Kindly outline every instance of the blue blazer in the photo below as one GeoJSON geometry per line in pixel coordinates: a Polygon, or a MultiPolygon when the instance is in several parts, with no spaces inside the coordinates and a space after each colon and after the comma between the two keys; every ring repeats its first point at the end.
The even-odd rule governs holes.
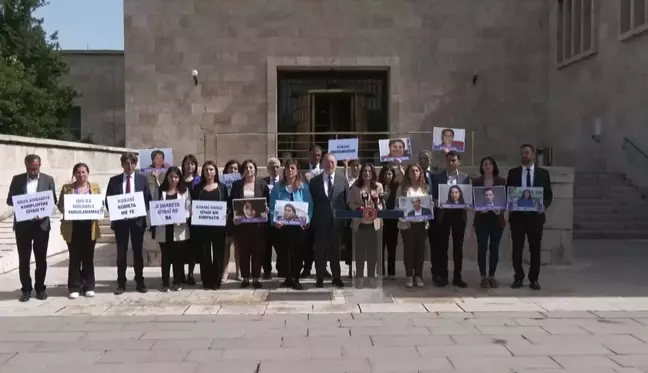
{"type": "MultiPolygon", "coordinates": [[[[271,223],[274,219],[274,212],[276,201],[281,200],[290,201],[290,192],[281,180],[272,190],[270,194],[269,215],[271,223]]],[[[297,202],[304,202],[308,203],[308,219],[307,223],[310,224],[313,213],[313,203],[308,184],[302,181],[300,188],[293,192],[293,200],[297,202]]]]}
{"type": "MultiPolygon", "coordinates": [[[[152,199],[152,197],[146,176],[138,173],[133,173],[135,189],[133,192],[142,192],[144,200],[146,211],[149,211],[149,203],[152,199]]],[[[123,173],[114,176],[110,178],[106,191],[106,197],[105,204],[107,210],[108,208],[107,197],[117,195],[124,194],[123,187],[123,173]]],[[[146,217],[141,217],[134,219],[139,226],[146,227],[146,217]]],[[[115,230],[117,228],[127,220],[122,220],[111,222],[111,229],[115,230]]]]}

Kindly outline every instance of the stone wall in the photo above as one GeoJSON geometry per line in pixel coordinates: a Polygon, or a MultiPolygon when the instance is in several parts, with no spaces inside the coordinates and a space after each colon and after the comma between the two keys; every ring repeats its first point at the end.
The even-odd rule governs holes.
{"type": "MultiPolygon", "coordinates": [[[[382,0],[238,0],[204,1],[125,0],[125,59],[126,145],[135,148],[153,144],[160,147],[173,147],[177,154],[204,154],[211,159],[251,157],[262,165],[272,152],[272,137],[264,134],[273,132],[273,107],[276,103],[273,75],[281,68],[382,68],[390,71],[390,125],[393,132],[429,131],[434,126],[454,126],[476,131],[475,158],[491,153],[503,161],[517,159],[518,145],[526,142],[537,143],[538,133],[546,124],[549,2],[533,0],[412,0],[404,1],[382,0]],[[255,136],[232,136],[218,144],[218,155],[215,150],[216,133],[255,133],[255,136]],[[191,79],[192,68],[200,72],[198,86],[191,79]],[[203,144],[203,133],[207,134],[207,148],[203,144]],[[476,84],[472,83],[474,74],[479,75],[476,84]]],[[[430,136],[414,140],[416,150],[430,147],[430,136]]]]}
{"type": "MultiPolygon", "coordinates": [[[[648,160],[644,160],[642,168],[635,169],[628,164],[627,152],[622,149],[623,138],[628,137],[648,153],[648,106],[645,101],[648,94],[648,32],[620,41],[619,11],[620,1],[597,1],[595,36],[595,54],[559,69],[553,57],[549,70],[549,117],[547,130],[542,133],[542,140],[555,148],[555,165],[574,166],[580,171],[596,171],[625,172],[634,180],[639,172],[645,177],[648,166],[648,160]],[[603,130],[600,144],[592,140],[594,122],[598,117],[601,121],[603,130]]],[[[551,48],[550,55],[555,56],[556,44],[555,27],[557,20],[556,2],[546,2],[552,4],[551,15],[551,48]]],[[[644,179],[644,185],[648,186],[648,179],[644,179]]]]}
{"type": "Polygon", "coordinates": [[[100,50],[86,51],[67,50],[62,52],[64,60],[69,64],[70,72],[66,79],[68,83],[73,85],[81,95],[75,99],[75,104],[81,107],[81,139],[89,138],[96,144],[112,146],[124,146],[125,142],[124,75],[124,51],[104,51],[100,50]]]}

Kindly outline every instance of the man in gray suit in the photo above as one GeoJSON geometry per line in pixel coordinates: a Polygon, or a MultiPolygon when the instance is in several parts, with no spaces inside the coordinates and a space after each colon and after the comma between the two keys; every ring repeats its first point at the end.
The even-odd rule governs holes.
{"type": "MultiPolygon", "coordinates": [[[[47,253],[49,237],[51,227],[49,216],[41,219],[19,222],[14,221],[14,229],[19,259],[19,273],[22,294],[19,300],[24,303],[30,300],[32,290],[35,289],[37,299],[42,300],[48,299],[45,290],[45,280],[47,268],[47,253]],[[30,266],[32,251],[33,250],[36,265],[35,274],[35,281],[32,288],[32,280],[30,274],[30,266]]],[[[7,199],[7,205],[13,206],[12,196],[28,194],[46,191],[52,191],[55,205],[57,203],[55,183],[52,177],[40,172],[41,160],[38,155],[30,154],[25,157],[24,161],[26,169],[26,173],[15,175],[11,182],[7,199]]]]}
{"type": "Polygon", "coordinates": [[[325,155],[322,161],[323,172],[310,180],[309,186],[313,201],[313,216],[311,225],[314,230],[315,243],[314,247],[317,278],[316,285],[319,288],[323,287],[323,280],[327,271],[327,260],[330,261],[332,276],[332,284],[340,288],[344,287],[341,277],[340,258],[340,242],[341,234],[344,224],[344,220],[336,220],[333,214],[334,210],[344,210],[348,209],[346,200],[349,192],[349,187],[345,177],[336,173],[337,158],[331,153],[325,155]]]}
{"type": "MultiPolygon", "coordinates": [[[[450,234],[452,234],[454,271],[452,284],[461,288],[466,288],[467,284],[462,279],[463,245],[467,219],[467,213],[465,209],[453,210],[449,210],[437,209],[435,216],[438,228],[438,243],[432,251],[434,257],[432,269],[433,281],[437,286],[442,287],[447,286],[449,274],[448,267],[448,250],[450,234]]],[[[445,201],[447,196],[439,196],[439,184],[453,185],[472,184],[468,174],[459,170],[461,158],[459,153],[455,151],[449,151],[445,156],[446,164],[446,168],[434,176],[433,181],[434,185],[432,190],[435,201],[441,200],[445,201]]]]}

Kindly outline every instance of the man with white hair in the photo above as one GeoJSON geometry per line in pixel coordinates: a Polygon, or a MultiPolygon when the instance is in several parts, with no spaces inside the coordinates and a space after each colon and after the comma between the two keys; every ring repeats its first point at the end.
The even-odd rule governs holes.
{"type": "MultiPolygon", "coordinates": [[[[270,220],[268,227],[268,240],[266,240],[267,244],[263,265],[263,279],[271,279],[272,275],[272,247],[275,246],[275,251],[277,259],[277,272],[279,277],[283,277],[283,274],[280,270],[279,252],[276,249],[276,245],[278,233],[277,228],[274,227],[270,220]]],[[[263,179],[268,186],[269,191],[271,191],[275,185],[279,183],[280,178],[279,173],[281,165],[279,160],[274,157],[268,158],[267,166],[268,176],[263,179]]]]}

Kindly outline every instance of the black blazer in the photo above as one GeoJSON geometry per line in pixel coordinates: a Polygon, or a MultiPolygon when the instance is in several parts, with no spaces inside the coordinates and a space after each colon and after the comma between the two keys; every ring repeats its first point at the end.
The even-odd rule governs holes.
{"type": "MultiPolygon", "coordinates": [[[[551,179],[548,171],[536,165],[534,166],[533,183],[533,187],[543,187],[543,202],[545,210],[549,208],[553,200],[553,194],[551,186],[551,179]]],[[[522,181],[523,169],[521,165],[508,171],[507,179],[507,187],[522,187],[522,181]]],[[[522,214],[533,214],[533,212],[511,212],[509,220],[513,220],[514,219],[522,214]]],[[[544,213],[541,213],[542,217],[542,221],[544,224],[545,218],[544,213]]]]}
{"type": "MultiPolygon", "coordinates": [[[[14,196],[26,194],[27,190],[26,189],[28,175],[24,172],[23,174],[15,175],[11,181],[6,202],[8,206],[13,206],[13,202],[12,197],[14,196]]],[[[39,173],[37,188],[37,192],[41,192],[51,190],[54,197],[54,204],[57,205],[57,193],[54,180],[51,176],[43,173],[39,173]]],[[[40,228],[45,231],[49,231],[51,229],[51,225],[49,217],[40,220],[40,228]]],[[[32,223],[28,221],[17,223],[14,216],[14,230],[19,227],[26,225],[22,223],[32,223]]]]}
{"type": "MultiPolygon", "coordinates": [[[[254,189],[254,197],[249,198],[265,198],[267,204],[269,207],[269,194],[270,194],[268,186],[264,179],[256,178],[254,189]]],[[[232,206],[232,200],[245,198],[243,189],[244,185],[244,178],[233,182],[229,198],[229,206],[232,206]]],[[[232,211],[228,215],[228,226],[234,227],[233,222],[233,207],[229,210],[232,211]]]]}
{"type": "MultiPolygon", "coordinates": [[[[135,189],[133,192],[142,192],[144,200],[146,211],[149,212],[149,203],[152,199],[152,195],[148,183],[147,177],[141,174],[132,173],[135,189]]],[[[107,210],[108,208],[107,197],[117,195],[124,194],[123,185],[123,172],[110,178],[107,187],[105,204],[107,210]]],[[[146,227],[146,217],[138,217],[140,218],[133,219],[139,227],[146,227]]],[[[114,230],[118,229],[127,220],[121,220],[117,221],[111,222],[111,229],[114,230]]]]}
{"type": "MultiPolygon", "coordinates": [[[[429,209],[427,208],[423,208],[421,209],[422,215],[431,215],[432,213],[433,212],[429,209]]],[[[415,216],[415,212],[416,211],[412,210],[408,212],[407,216],[415,216]]]]}

